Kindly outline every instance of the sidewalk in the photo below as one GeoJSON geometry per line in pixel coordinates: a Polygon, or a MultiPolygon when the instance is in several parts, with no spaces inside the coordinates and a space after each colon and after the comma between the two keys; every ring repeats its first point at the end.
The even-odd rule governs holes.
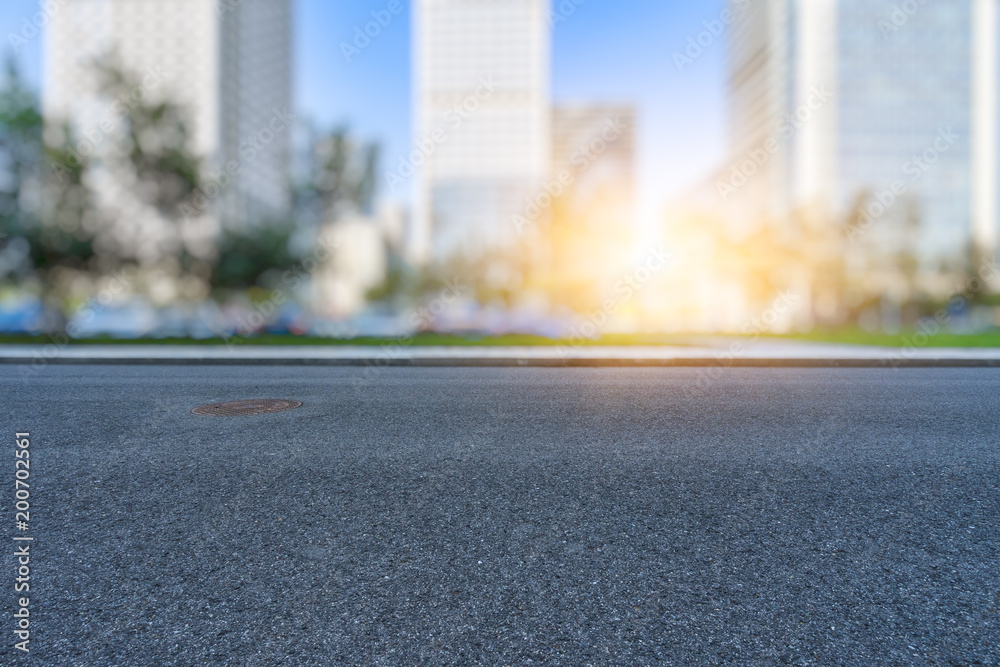
{"type": "Polygon", "coordinates": [[[0,345],[0,364],[43,364],[265,365],[478,367],[671,367],[741,366],[746,367],[1000,367],[1000,348],[892,348],[804,343],[720,341],[716,344],[696,347],[681,346],[631,347],[566,346],[536,347],[437,347],[400,345],[356,346],[147,345],[143,344],[107,345],[0,345]]]}

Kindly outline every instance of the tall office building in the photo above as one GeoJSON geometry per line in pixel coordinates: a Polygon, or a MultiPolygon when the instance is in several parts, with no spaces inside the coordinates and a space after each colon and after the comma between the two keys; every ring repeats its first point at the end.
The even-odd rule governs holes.
{"type": "Polygon", "coordinates": [[[43,110],[48,122],[70,122],[79,138],[100,151],[111,144],[114,133],[121,129],[110,101],[102,97],[95,62],[109,59],[144,83],[138,93],[148,100],[172,100],[184,109],[195,150],[215,174],[236,162],[239,171],[214,199],[212,215],[236,224],[286,214],[290,201],[288,174],[290,132],[286,119],[291,102],[291,0],[66,0],[50,22],[46,36],[43,110]],[[284,120],[272,122],[279,114],[284,120]]]}
{"type": "Polygon", "coordinates": [[[415,0],[413,17],[415,145],[414,163],[419,165],[415,203],[416,256],[425,260],[442,261],[456,255],[471,257],[502,245],[517,234],[511,217],[522,209],[548,175],[550,158],[550,43],[549,0],[415,0]]]}
{"type": "Polygon", "coordinates": [[[780,219],[796,207],[811,207],[841,220],[860,203],[872,239],[879,239],[880,229],[916,214],[912,251],[925,268],[961,262],[972,243],[985,252],[996,252],[1000,227],[997,202],[998,175],[997,36],[997,0],[951,0],[936,2],[885,0],[734,0],[729,7],[735,17],[730,36],[730,167],[718,176],[717,187],[751,225],[752,219],[780,219]]]}

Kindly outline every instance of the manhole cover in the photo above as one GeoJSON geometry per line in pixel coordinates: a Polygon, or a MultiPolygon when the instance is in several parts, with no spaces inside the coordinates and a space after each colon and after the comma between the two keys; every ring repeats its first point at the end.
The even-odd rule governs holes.
{"type": "Polygon", "coordinates": [[[300,407],[304,403],[297,401],[270,399],[252,399],[248,400],[225,402],[200,406],[192,410],[193,414],[212,416],[239,416],[259,414],[282,411],[300,407]]]}

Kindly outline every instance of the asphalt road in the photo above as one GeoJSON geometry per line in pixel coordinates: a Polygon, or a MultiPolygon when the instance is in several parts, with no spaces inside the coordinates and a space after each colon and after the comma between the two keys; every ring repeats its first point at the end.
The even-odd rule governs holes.
{"type": "Polygon", "coordinates": [[[361,368],[51,366],[23,383],[15,366],[0,367],[5,446],[0,457],[0,515],[8,526],[0,589],[0,664],[88,665],[747,664],[1000,664],[1000,370],[729,369],[699,383],[699,369],[383,369],[359,385],[361,368]],[[31,432],[31,654],[14,651],[14,432],[31,432]],[[190,414],[200,404],[248,398],[303,400],[298,410],[224,419],[190,414]]]}

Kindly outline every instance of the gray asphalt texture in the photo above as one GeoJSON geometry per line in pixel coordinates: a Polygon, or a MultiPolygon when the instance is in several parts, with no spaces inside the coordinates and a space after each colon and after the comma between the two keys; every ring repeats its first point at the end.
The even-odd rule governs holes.
{"type": "Polygon", "coordinates": [[[45,368],[25,382],[12,365],[0,368],[6,443],[0,450],[0,514],[9,525],[0,582],[0,664],[89,665],[525,665],[736,664],[955,665],[1000,664],[1000,371],[987,369],[728,369],[705,380],[704,369],[390,369],[75,366],[45,368]],[[13,433],[31,431],[32,639],[28,658],[13,650],[13,433]],[[286,412],[229,419],[190,414],[200,404],[247,398],[294,398],[305,405],[286,412]]]}

